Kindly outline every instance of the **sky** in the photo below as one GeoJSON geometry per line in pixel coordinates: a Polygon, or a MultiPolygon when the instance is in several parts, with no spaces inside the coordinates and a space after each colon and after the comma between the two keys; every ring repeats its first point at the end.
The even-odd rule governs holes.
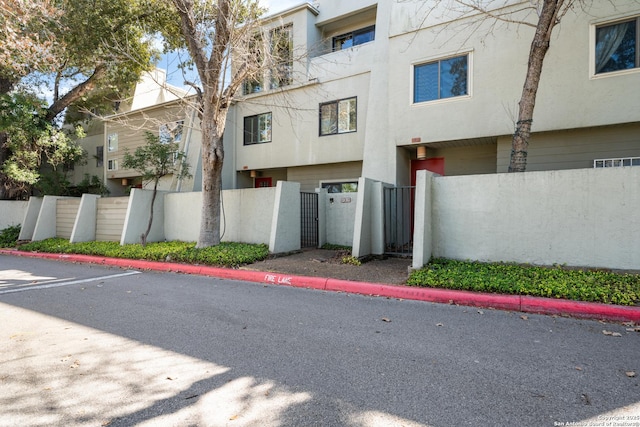
{"type": "MultiPolygon", "coordinates": [[[[157,65],[159,68],[167,70],[167,82],[172,85],[179,87],[184,87],[184,83],[185,77],[181,70],[177,69],[177,65],[181,62],[180,56],[174,53],[163,55],[163,56],[157,65]]],[[[304,3],[307,0],[260,0],[261,5],[268,9],[267,15],[273,14],[287,9],[294,6],[304,3]]],[[[187,80],[195,80],[196,72],[186,74],[187,80]]]]}

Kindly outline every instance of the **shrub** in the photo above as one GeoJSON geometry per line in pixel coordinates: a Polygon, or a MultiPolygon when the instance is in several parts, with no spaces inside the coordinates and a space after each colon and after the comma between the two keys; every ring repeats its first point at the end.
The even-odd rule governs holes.
{"type": "Polygon", "coordinates": [[[0,231],[0,247],[15,247],[21,230],[21,225],[13,225],[15,226],[10,226],[0,231]]]}
{"type": "Polygon", "coordinates": [[[360,266],[362,264],[360,260],[357,258],[353,256],[349,255],[350,256],[343,256],[341,260],[342,264],[347,264],[356,266],[360,266]]]}
{"type": "Polygon", "coordinates": [[[160,261],[166,260],[176,262],[194,263],[227,267],[234,267],[255,262],[266,258],[269,253],[267,245],[224,242],[216,246],[199,249],[195,248],[195,243],[178,241],[150,243],[145,246],[138,244],[121,245],[117,242],[91,242],[71,243],[67,240],[59,238],[55,238],[26,244],[21,247],[22,250],[56,253],[68,253],[104,256],[108,257],[160,261]]]}
{"type": "Polygon", "coordinates": [[[640,303],[640,275],[622,274],[600,271],[588,271],[576,269],[567,269],[557,265],[552,268],[504,263],[486,263],[440,259],[435,259],[422,269],[413,272],[407,282],[410,286],[431,287],[499,293],[527,295],[625,305],[632,305],[640,303]]]}

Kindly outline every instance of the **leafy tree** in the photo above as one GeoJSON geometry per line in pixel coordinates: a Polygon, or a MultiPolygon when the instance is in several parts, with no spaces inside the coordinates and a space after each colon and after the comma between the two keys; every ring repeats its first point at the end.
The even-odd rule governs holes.
{"type": "MultiPolygon", "coordinates": [[[[43,104],[35,98],[18,93],[10,95],[0,95],[0,131],[6,135],[5,146],[6,150],[9,154],[4,160],[0,168],[0,172],[5,190],[10,198],[23,198],[30,195],[33,187],[41,177],[41,167],[46,166],[55,172],[63,168],[67,164],[81,161],[84,155],[82,148],[71,138],[72,136],[52,125],[46,118],[46,110],[43,104]]],[[[82,129],[78,127],[74,137],[83,137],[82,129]]]]}
{"type": "Polygon", "coordinates": [[[172,0],[180,25],[179,32],[167,35],[168,43],[173,46],[186,46],[190,56],[190,62],[198,73],[200,84],[191,83],[197,90],[196,109],[200,117],[202,136],[202,162],[203,168],[201,225],[197,244],[199,248],[220,244],[220,216],[222,181],[222,171],[224,159],[223,134],[228,110],[236,94],[245,81],[258,81],[264,70],[282,62],[275,57],[279,49],[270,48],[282,44],[272,41],[273,33],[268,35],[260,27],[260,17],[266,11],[260,7],[258,0],[172,0]]]}
{"type": "Polygon", "coordinates": [[[5,94],[12,90],[20,79],[36,69],[44,70],[55,58],[54,51],[56,36],[52,30],[62,12],[54,6],[53,1],[43,0],[1,0],[0,5],[0,94],[5,94]]]}
{"type": "MultiPolygon", "coordinates": [[[[114,102],[124,98],[139,78],[142,72],[150,69],[157,53],[151,36],[161,28],[174,26],[166,2],[162,0],[1,0],[0,8],[0,95],[7,95],[14,89],[25,93],[46,88],[52,96],[49,104],[41,117],[52,124],[70,106],[75,105],[77,109],[113,111],[114,102]]],[[[27,147],[15,145],[21,138],[8,136],[6,128],[0,135],[0,163],[15,155],[13,149],[24,153],[27,147]],[[9,137],[13,142],[10,146],[7,142],[9,137]]],[[[12,187],[12,182],[6,174],[1,177],[0,200],[23,190],[12,187]]],[[[33,184],[37,174],[23,181],[33,184]]],[[[37,163],[42,161],[31,158],[30,163],[37,163]]]]}
{"type": "Polygon", "coordinates": [[[153,218],[153,211],[157,193],[157,188],[159,183],[162,178],[168,175],[173,175],[180,179],[191,177],[189,170],[189,164],[187,163],[185,153],[178,150],[179,144],[171,142],[169,143],[161,142],[159,137],[149,132],[146,132],[146,144],[137,148],[132,155],[127,149],[123,158],[123,167],[126,169],[132,169],[140,173],[142,177],[143,183],[153,183],[153,191],[148,226],[145,232],[141,236],[141,242],[143,246],[146,245],[147,239],[152,226],[153,218]]]}

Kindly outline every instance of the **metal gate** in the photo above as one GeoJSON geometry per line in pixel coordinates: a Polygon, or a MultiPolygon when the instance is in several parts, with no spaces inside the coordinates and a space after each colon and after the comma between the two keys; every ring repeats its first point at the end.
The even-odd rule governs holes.
{"type": "Polygon", "coordinates": [[[318,235],[318,194],[316,193],[301,192],[301,248],[317,247],[319,242],[318,235]]]}
{"type": "Polygon", "coordinates": [[[414,195],[415,187],[386,187],[384,190],[384,222],[385,244],[385,253],[395,255],[411,255],[413,250],[413,217],[414,195]]]}

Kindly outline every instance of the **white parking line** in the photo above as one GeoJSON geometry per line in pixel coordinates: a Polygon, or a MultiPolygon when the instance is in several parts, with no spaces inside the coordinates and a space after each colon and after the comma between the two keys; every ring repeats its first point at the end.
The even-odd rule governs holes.
{"type": "Polygon", "coordinates": [[[32,286],[27,286],[17,289],[12,289],[0,290],[0,295],[5,294],[20,292],[31,290],[43,289],[59,287],[102,280],[115,278],[128,276],[142,273],[139,271],[126,271],[128,272],[111,275],[90,278],[70,281],[64,282],[52,283],[40,285],[32,286]]]}

